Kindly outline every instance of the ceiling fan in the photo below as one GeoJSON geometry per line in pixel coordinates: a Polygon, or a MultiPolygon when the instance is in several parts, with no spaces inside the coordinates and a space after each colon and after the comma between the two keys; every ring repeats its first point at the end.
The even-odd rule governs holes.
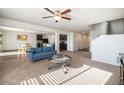
{"type": "Polygon", "coordinates": [[[72,11],[70,9],[66,9],[66,10],[62,12],[58,11],[58,10],[54,12],[48,8],[44,8],[44,9],[54,15],[52,16],[42,17],[43,19],[50,18],[54,18],[56,23],[60,21],[61,19],[70,20],[71,20],[71,18],[64,16],[66,14],[72,11]]]}

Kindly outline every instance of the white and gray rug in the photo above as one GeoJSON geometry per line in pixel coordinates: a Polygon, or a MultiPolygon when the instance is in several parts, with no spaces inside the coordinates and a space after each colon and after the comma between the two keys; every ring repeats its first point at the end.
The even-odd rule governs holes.
{"type": "MultiPolygon", "coordinates": [[[[47,73],[43,75],[39,76],[40,81],[41,81],[46,85],[102,85],[106,84],[106,83],[112,75],[112,74],[113,73],[109,72],[93,67],[91,67],[87,65],[83,65],[82,67],[78,68],[70,68],[70,69],[67,74],[65,74],[63,73],[63,69],[61,69],[51,72],[47,73]]],[[[31,85],[35,84],[36,84],[36,85],[41,83],[39,82],[38,82],[36,78],[33,81],[32,79],[25,81],[21,82],[21,84],[27,84],[31,85]]]]}
{"type": "Polygon", "coordinates": [[[40,85],[37,79],[35,78],[30,78],[32,79],[22,81],[20,84],[21,85],[40,85]]]}

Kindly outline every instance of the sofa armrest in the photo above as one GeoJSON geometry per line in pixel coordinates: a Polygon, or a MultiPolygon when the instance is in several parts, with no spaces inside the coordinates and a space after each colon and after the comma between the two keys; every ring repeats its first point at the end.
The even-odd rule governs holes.
{"type": "Polygon", "coordinates": [[[34,51],[35,50],[31,49],[27,52],[30,53],[34,53],[34,51]]]}
{"type": "Polygon", "coordinates": [[[34,51],[30,51],[29,50],[28,55],[29,58],[32,62],[33,60],[34,51]]]}

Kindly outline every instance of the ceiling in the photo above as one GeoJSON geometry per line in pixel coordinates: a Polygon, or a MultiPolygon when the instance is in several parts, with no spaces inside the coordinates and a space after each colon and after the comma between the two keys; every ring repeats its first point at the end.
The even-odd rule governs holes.
{"type": "MultiPolygon", "coordinates": [[[[21,21],[33,24],[55,28],[62,30],[71,31],[80,31],[78,32],[85,31],[89,31],[90,29],[89,25],[98,23],[111,20],[122,18],[124,18],[124,8],[71,8],[72,12],[68,13],[67,16],[71,17],[72,21],[62,20],[56,24],[52,18],[48,19],[42,19],[42,17],[51,15],[51,14],[42,8],[0,8],[0,17],[7,18],[19,21],[21,21]]],[[[49,8],[54,11],[58,10],[62,11],[66,9],[62,8],[49,8]]]]}
{"type": "Polygon", "coordinates": [[[39,31],[26,29],[17,28],[5,26],[0,26],[0,30],[3,31],[11,31],[16,32],[29,33],[42,34],[53,34],[55,33],[43,31],[39,31]]]}

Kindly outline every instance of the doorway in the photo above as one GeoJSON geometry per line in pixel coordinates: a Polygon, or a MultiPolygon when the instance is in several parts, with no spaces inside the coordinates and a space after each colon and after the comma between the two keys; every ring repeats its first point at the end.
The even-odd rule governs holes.
{"type": "Polygon", "coordinates": [[[60,34],[59,41],[59,50],[62,51],[67,51],[67,35],[63,34],[60,34]]]}

